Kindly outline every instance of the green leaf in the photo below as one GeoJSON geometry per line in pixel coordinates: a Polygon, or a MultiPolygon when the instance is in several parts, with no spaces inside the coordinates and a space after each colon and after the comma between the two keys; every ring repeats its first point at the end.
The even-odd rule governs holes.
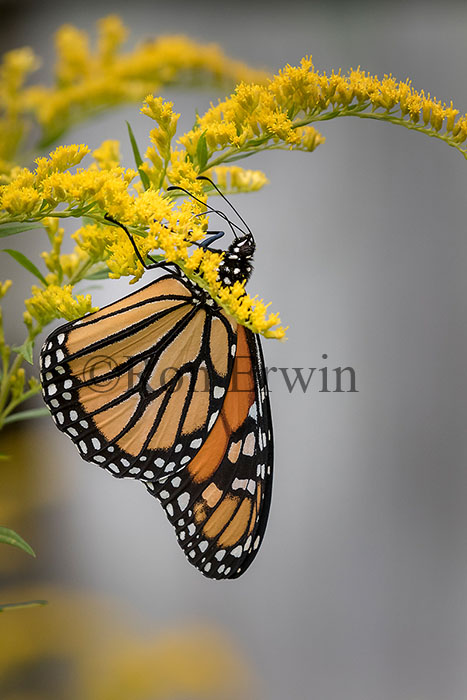
{"type": "Polygon", "coordinates": [[[99,280],[108,279],[109,273],[109,271],[106,267],[105,269],[97,270],[84,277],[83,279],[90,280],[99,280]]]}
{"type": "Polygon", "coordinates": [[[48,408],[44,408],[40,408],[27,410],[18,412],[11,414],[4,419],[3,423],[4,425],[18,421],[27,420],[50,415],[48,408]]]}
{"type": "Polygon", "coordinates": [[[44,600],[32,600],[30,601],[22,602],[18,603],[0,604],[0,613],[4,612],[8,610],[44,606],[48,604],[48,601],[44,600]]]}
{"type": "Polygon", "coordinates": [[[136,165],[142,182],[145,190],[149,189],[150,183],[149,179],[146,173],[140,167],[143,163],[136,140],[130,124],[126,121],[127,126],[130,140],[136,165]]]}
{"type": "Polygon", "coordinates": [[[199,169],[203,170],[207,162],[208,158],[208,153],[205,132],[204,132],[199,139],[197,146],[197,157],[199,169]]]}
{"type": "Polygon", "coordinates": [[[13,351],[22,356],[29,364],[33,365],[33,357],[34,341],[31,339],[26,339],[22,345],[13,347],[13,351]]]}
{"type": "Polygon", "coordinates": [[[37,277],[45,286],[47,286],[47,282],[42,274],[34,264],[23,254],[18,251],[10,249],[3,249],[3,252],[6,252],[27,270],[37,277]]]}
{"type": "Polygon", "coordinates": [[[11,459],[11,455],[9,455],[4,453],[0,453],[0,461],[9,461],[11,459]]]}
{"type": "Polygon", "coordinates": [[[8,528],[0,526],[0,543],[8,544],[12,546],[16,547],[22,550],[35,558],[35,554],[33,550],[30,546],[22,537],[12,530],[8,528]]]}
{"type": "Polygon", "coordinates": [[[21,222],[10,222],[8,223],[0,224],[0,238],[15,235],[23,232],[28,230],[39,229],[42,227],[40,222],[31,223],[21,222]]]}

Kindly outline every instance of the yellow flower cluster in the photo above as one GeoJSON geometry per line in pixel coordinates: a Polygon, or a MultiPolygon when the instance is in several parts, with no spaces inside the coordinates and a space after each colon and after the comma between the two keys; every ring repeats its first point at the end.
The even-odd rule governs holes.
{"type": "MultiPolygon", "coordinates": [[[[158,190],[152,189],[130,192],[130,184],[136,173],[119,166],[118,145],[114,142],[105,142],[95,153],[97,160],[86,169],[82,168],[70,173],[69,168],[78,165],[89,149],[83,146],[59,147],[46,158],[37,159],[35,172],[22,168],[9,184],[2,188],[0,196],[0,220],[42,220],[51,242],[51,251],[42,255],[49,272],[46,290],[34,287],[33,298],[25,305],[31,316],[43,325],[58,314],[68,319],[77,317],[91,306],[90,297],[72,299],[71,286],[96,264],[106,263],[111,278],[132,275],[135,282],[144,271],[129,240],[120,227],[108,225],[103,216],[107,214],[129,227],[136,238],[138,249],[143,257],[156,251],[158,258],[175,263],[189,276],[209,292],[213,298],[241,323],[269,337],[284,337],[283,328],[271,328],[279,322],[276,315],[265,318],[266,307],[248,296],[243,289],[223,288],[216,278],[221,256],[208,250],[194,249],[193,243],[203,238],[208,223],[202,205],[189,199],[177,203],[158,190]],[[60,253],[64,230],[58,226],[58,216],[84,214],[96,220],[80,227],[73,236],[76,246],[74,253],[67,255],[60,253]],[[65,278],[71,283],[64,288],[62,299],[59,289],[65,278]],[[69,210],[59,209],[68,204],[69,210]]],[[[174,159],[170,169],[172,181],[182,182],[190,192],[197,192],[202,199],[206,199],[201,182],[196,180],[197,173],[191,162],[174,159]]],[[[226,177],[229,172],[232,183],[245,190],[264,181],[258,173],[237,168],[229,168],[219,174],[226,177]]],[[[168,126],[174,121],[169,108],[160,103],[159,121],[166,119],[168,126]]]]}
{"type": "MultiPolygon", "coordinates": [[[[461,145],[467,137],[467,117],[460,116],[457,110],[414,90],[409,82],[399,83],[390,75],[381,80],[358,69],[350,71],[347,75],[318,73],[309,58],[304,58],[298,67],[287,66],[266,84],[241,83],[230,97],[198,117],[194,128],[179,138],[179,148],[172,147],[179,117],[172,104],[150,94],[140,110],[157,124],[149,133],[151,145],[147,148],[143,163],[137,156],[138,172],[121,166],[118,141],[107,140],[93,152],[94,160],[87,168],[78,167],[89,150],[86,146],[59,147],[46,158],[37,159],[35,171],[16,168],[10,173],[10,181],[0,189],[0,222],[44,220],[52,248],[44,257],[49,272],[46,291],[68,282],[71,286],[89,273],[108,271],[111,277],[131,275],[134,281],[143,275],[143,269],[128,238],[120,227],[111,224],[104,218],[106,214],[128,227],[143,258],[150,254],[157,259],[175,263],[242,324],[268,337],[283,338],[285,333],[276,314],[267,315],[268,305],[256,297],[251,298],[240,283],[225,288],[218,280],[218,268],[223,255],[192,245],[202,239],[208,227],[207,208],[203,205],[213,188],[197,178],[200,173],[209,174],[225,192],[253,191],[262,187],[267,180],[263,172],[243,169],[227,163],[265,149],[280,148],[312,151],[325,140],[310,124],[340,116],[356,116],[390,121],[443,139],[466,155],[461,145]],[[61,254],[63,230],[49,221],[64,216],[85,216],[89,218],[73,236],[77,246],[71,255],[61,254]],[[181,192],[166,190],[169,185],[181,186],[199,200],[180,198],[181,192]],[[141,179],[132,184],[139,171],[141,179]]],[[[119,47],[125,36],[124,27],[115,17],[101,23],[97,54],[91,60],[87,36],[70,27],[62,30],[58,73],[62,84],[75,87],[76,81],[96,75],[96,64],[110,70],[122,65],[119,47]]],[[[70,308],[70,291],[65,288],[63,304],[68,318],[91,301],[76,300],[70,308]]],[[[16,81],[11,78],[12,89],[17,91],[29,61],[23,56],[16,81]]],[[[40,298],[44,317],[51,313],[47,299],[40,298]]],[[[169,61],[165,80],[171,70],[169,61]]]]}
{"type": "Polygon", "coordinates": [[[173,104],[170,102],[165,102],[159,97],[148,95],[142,107],[141,112],[155,121],[159,126],[151,130],[150,134],[150,138],[153,145],[146,150],[145,157],[151,161],[152,166],[145,162],[141,168],[147,175],[150,183],[156,188],[163,187],[169,162],[171,155],[171,143],[177,128],[177,123],[180,115],[173,112],[173,104]]]}
{"type": "Polygon", "coordinates": [[[214,178],[223,192],[234,193],[256,191],[260,189],[270,181],[263,172],[258,170],[245,169],[238,166],[216,166],[206,173],[209,177],[214,178]]]}
{"type": "MultiPolygon", "coordinates": [[[[13,590],[2,589],[3,597],[24,600],[37,596],[50,601],[46,615],[29,614],[28,626],[20,614],[2,614],[2,633],[8,641],[0,656],[0,696],[7,700],[41,700],[55,698],[105,700],[166,700],[170,698],[195,698],[199,700],[231,700],[235,698],[260,698],[259,682],[249,661],[224,631],[199,617],[195,622],[170,622],[155,626],[147,632],[133,605],[115,597],[72,591],[68,588],[36,583],[21,588],[16,581],[13,590]],[[44,669],[55,658],[62,660],[62,673],[50,674],[44,694],[37,688],[28,694],[19,691],[31,667],[44,669]]],[[[11,440],[15,451],[9,467],[4,469],[0,504],[2,514],[11,513],[16,523],[31,518],[31,513],[49,513],[64,497],[59,477],[58,459],[51,459],[52,483],[33,489],[27,488],[27,477],[15,465],[27,462],[39,442],[32,439],[36,433],[16,432],[11,440]]],[[[3,556],[2,573],[5,579],[5,569],[11,579],[19,567],[15,559],[3,556]]]]}
{"type": "Polygon", "coordinates": [[[46,325],[55,319],[63,318],[69,321],[77,319],[89,313],[97,310],[97,307],[93,307],[90,294],[73,297],[71,285],[60,286],[51,284],[44,288],[32,287],[33,296],[25,302],[27,313],[42,327],[46,325]]]}
{"type": "Polygon", "coordinates": [[[145,42],[128,52],[123,52],[121,46],[129,33],[118,16],[112,15],[97,22],[97,46],[93,48],[88,34],[71,25],[64,25],[58,30],[55,41],[57,56],[55,71],[56,79],[54,86],[36,85],[24,87],[24,78],[39,65],[32,51],[27,48],[7,53],[0,69],[0,114],[4,112],[5,118],[0,120],[0,158],[7,160],[12,158],[23,134],[27,119],[32,113],[42,128],[44,143],[49,143],[73,123],[94,112],[123,102],[141,100],[149,91],[157,91],[164,85],[174,83],[192,85],[207,82],[234,84],[240,80],[263,82],[267,77],[264,72],[252,70],[242,63],[228,59],[217,45],[203,45],[182,36],[167,36],[145,42]]]}
{"type": "Polygon", "coordinates": [[[347,75],[333,72],[330,76],[316,71],[310,58],[304,58],[298,67],[287,66],[265,84],[240,84],[230,98],[214,106],[198,119],[194,128],[180,139],[190,158],[195,159],[201,139],[205,139],[207,150],[206,167],[211,167],[239,152],[253,152],[280,146],[300,150],[312,151],[325,140],[310,124],[341,116],[356,116],[393,122],[442,139],[462,152],[466,158],[467,151],[460,146],[467,138],[467,115],[459,116],[459,111],[424,93],[416,91],[409,81],[399,82],[391,75],[385,76],[382,80],[359,69],[349,71],[347,75]],[[209,160],[213,153],[226,150],[220,157],[209,160]]]}
{"type": "Polygon", "coordinates": [[[13,281],[9,280],[5,280],[5,282],[0,282],[0,299],[4,297],[7,293],[11,287],[13,281]]]}
{"type": "Polygon", "coordinates": [[[2,162],[2,172],[7,173],[14,165],[12,161],[25,130],[25,122],[21,119],[24,109],[22,98],[25,79],[30,72],[38,67],[38,61],[29,47],[11,51],[5,55],[0,66],[0,158],[2,162]]]}

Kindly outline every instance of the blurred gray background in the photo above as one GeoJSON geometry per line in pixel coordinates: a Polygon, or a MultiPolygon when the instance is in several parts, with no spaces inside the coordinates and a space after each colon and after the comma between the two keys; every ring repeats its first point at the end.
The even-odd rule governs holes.
{"type": "MultiPolygon", "coordinates": [[[[185,562],[160,506],[136,483],[119,481],[81,460],[71,444],[47,419],[40,423],[45,446],[37,458],[36,479],[49,479],[50,460],[60,463],[68,499],[45,527],[38,553],[48,579],[125,599],[145,616],[148,628],[186,619],[204,619],[227,630],[261,680],[261,697],[270,700],[465,700],[467,693],[467,518],[466,437],[467,165],[462,156],[439,141],[387,124],[343,118],[320,126],[328,141],[313,154],[269,152],[241,164],[266,171],[271,183],[261,192],[232,199],[254,231],[259,248],[250,290],[269,300],[289,327],[287,344],[267,340],[263,345],[267,366],[283,367],[353,366],[359,393],[322,393],[316,377],[305,394],[298,387],[290,394],[279,373],[270,375],[276,444],[274,498],[267,535],[257,561],[244,577],[231,583],[209,582],[185,562]]],[[[318,69],[361,67],[380,76],[391,72],[465,111],[467,107],[467,5],[459,3],[266,3],[96,2],[2,4],[1,42],[4,51],[27,43],[45,58],[44,77],[52,60],[51,33],[65,21],[90,30],[98,17],[117,11],[131,30],[129,43],[162,33],[184,33],[199,40],[218,42],[229,55],[274,71],[311,53],[318,69]]],[[[67,134],[66,141],[97,147],[104,138],[120,138],[128,167],[132,164],[124,120],[128,118],[143,145],[149,122],[138,114],[139,105],[130,105],[101,116],[67,134]]],[[[182,115],[179,134],[191,126],[196,108],[202,112],[222,94],[211,89],[200,92],[163,91],[182,115]]],[[[127,281],[101,283],[93,295],[100,306],[128,292],[127,281]]],[[[18,310],[31,282],[26,277],[17,284],[18,310]]],[[[44,242],[24,237],[22,247],[38,253],[44,242]]],[[[0,279],[12,275],[12,262],[0,257],[0,279]]],[[[10,334],[14,334],[15,315],[10,311],[10,334]]]]}

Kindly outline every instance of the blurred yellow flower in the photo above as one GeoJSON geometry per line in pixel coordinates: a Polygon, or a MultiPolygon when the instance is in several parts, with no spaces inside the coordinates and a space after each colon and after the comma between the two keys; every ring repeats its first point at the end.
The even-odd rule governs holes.
{"type": "Polygon", "coordinates": [[[251,669],[231,642],[221,630],[202,622],[167,625],[150,634],[144,633],[135,626],[134,614],[119,601],[36,585],[33,590],[2,592],[11,599],[28,598],[32,594],[50,600],[46,609],[32,609],[27,612],[27,620],[22,612],[2,614],[2,633],[0,641],[0,695],[3,700],[16,700],[20,697],[36,700],[56,698],[63,700],[153,700],[182,697],[216,700],[258,699],[259,685],[251,669]]]}

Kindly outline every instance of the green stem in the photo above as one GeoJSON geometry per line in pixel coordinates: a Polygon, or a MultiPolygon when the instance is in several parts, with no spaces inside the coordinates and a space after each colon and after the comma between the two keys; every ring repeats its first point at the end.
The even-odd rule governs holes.
{"type": "Polygon", "coordinates": [[[24,393],[19,397],[15,400],[10,402],[3,412],[0,417],[0,426],[2,426],[6,423],[15,422],[11,419],[15,416],[10,417],[10,419],[6,420],[16,407],[28,399],[36,395],[40,390],[40,386],[37,386],[24,393]]]}
{"type": "Polygon", "coordinates": [[[5,355],[3,365],[4,369],[2,379],[0,393],[0,427],[2,424],[5,413],[4,409],[7,403],[9,394],[11,377],[21,366],[23,359],[20,355],[17,355],[10,368],[8,370],[8,362],[5,362],[5,355]]]}

